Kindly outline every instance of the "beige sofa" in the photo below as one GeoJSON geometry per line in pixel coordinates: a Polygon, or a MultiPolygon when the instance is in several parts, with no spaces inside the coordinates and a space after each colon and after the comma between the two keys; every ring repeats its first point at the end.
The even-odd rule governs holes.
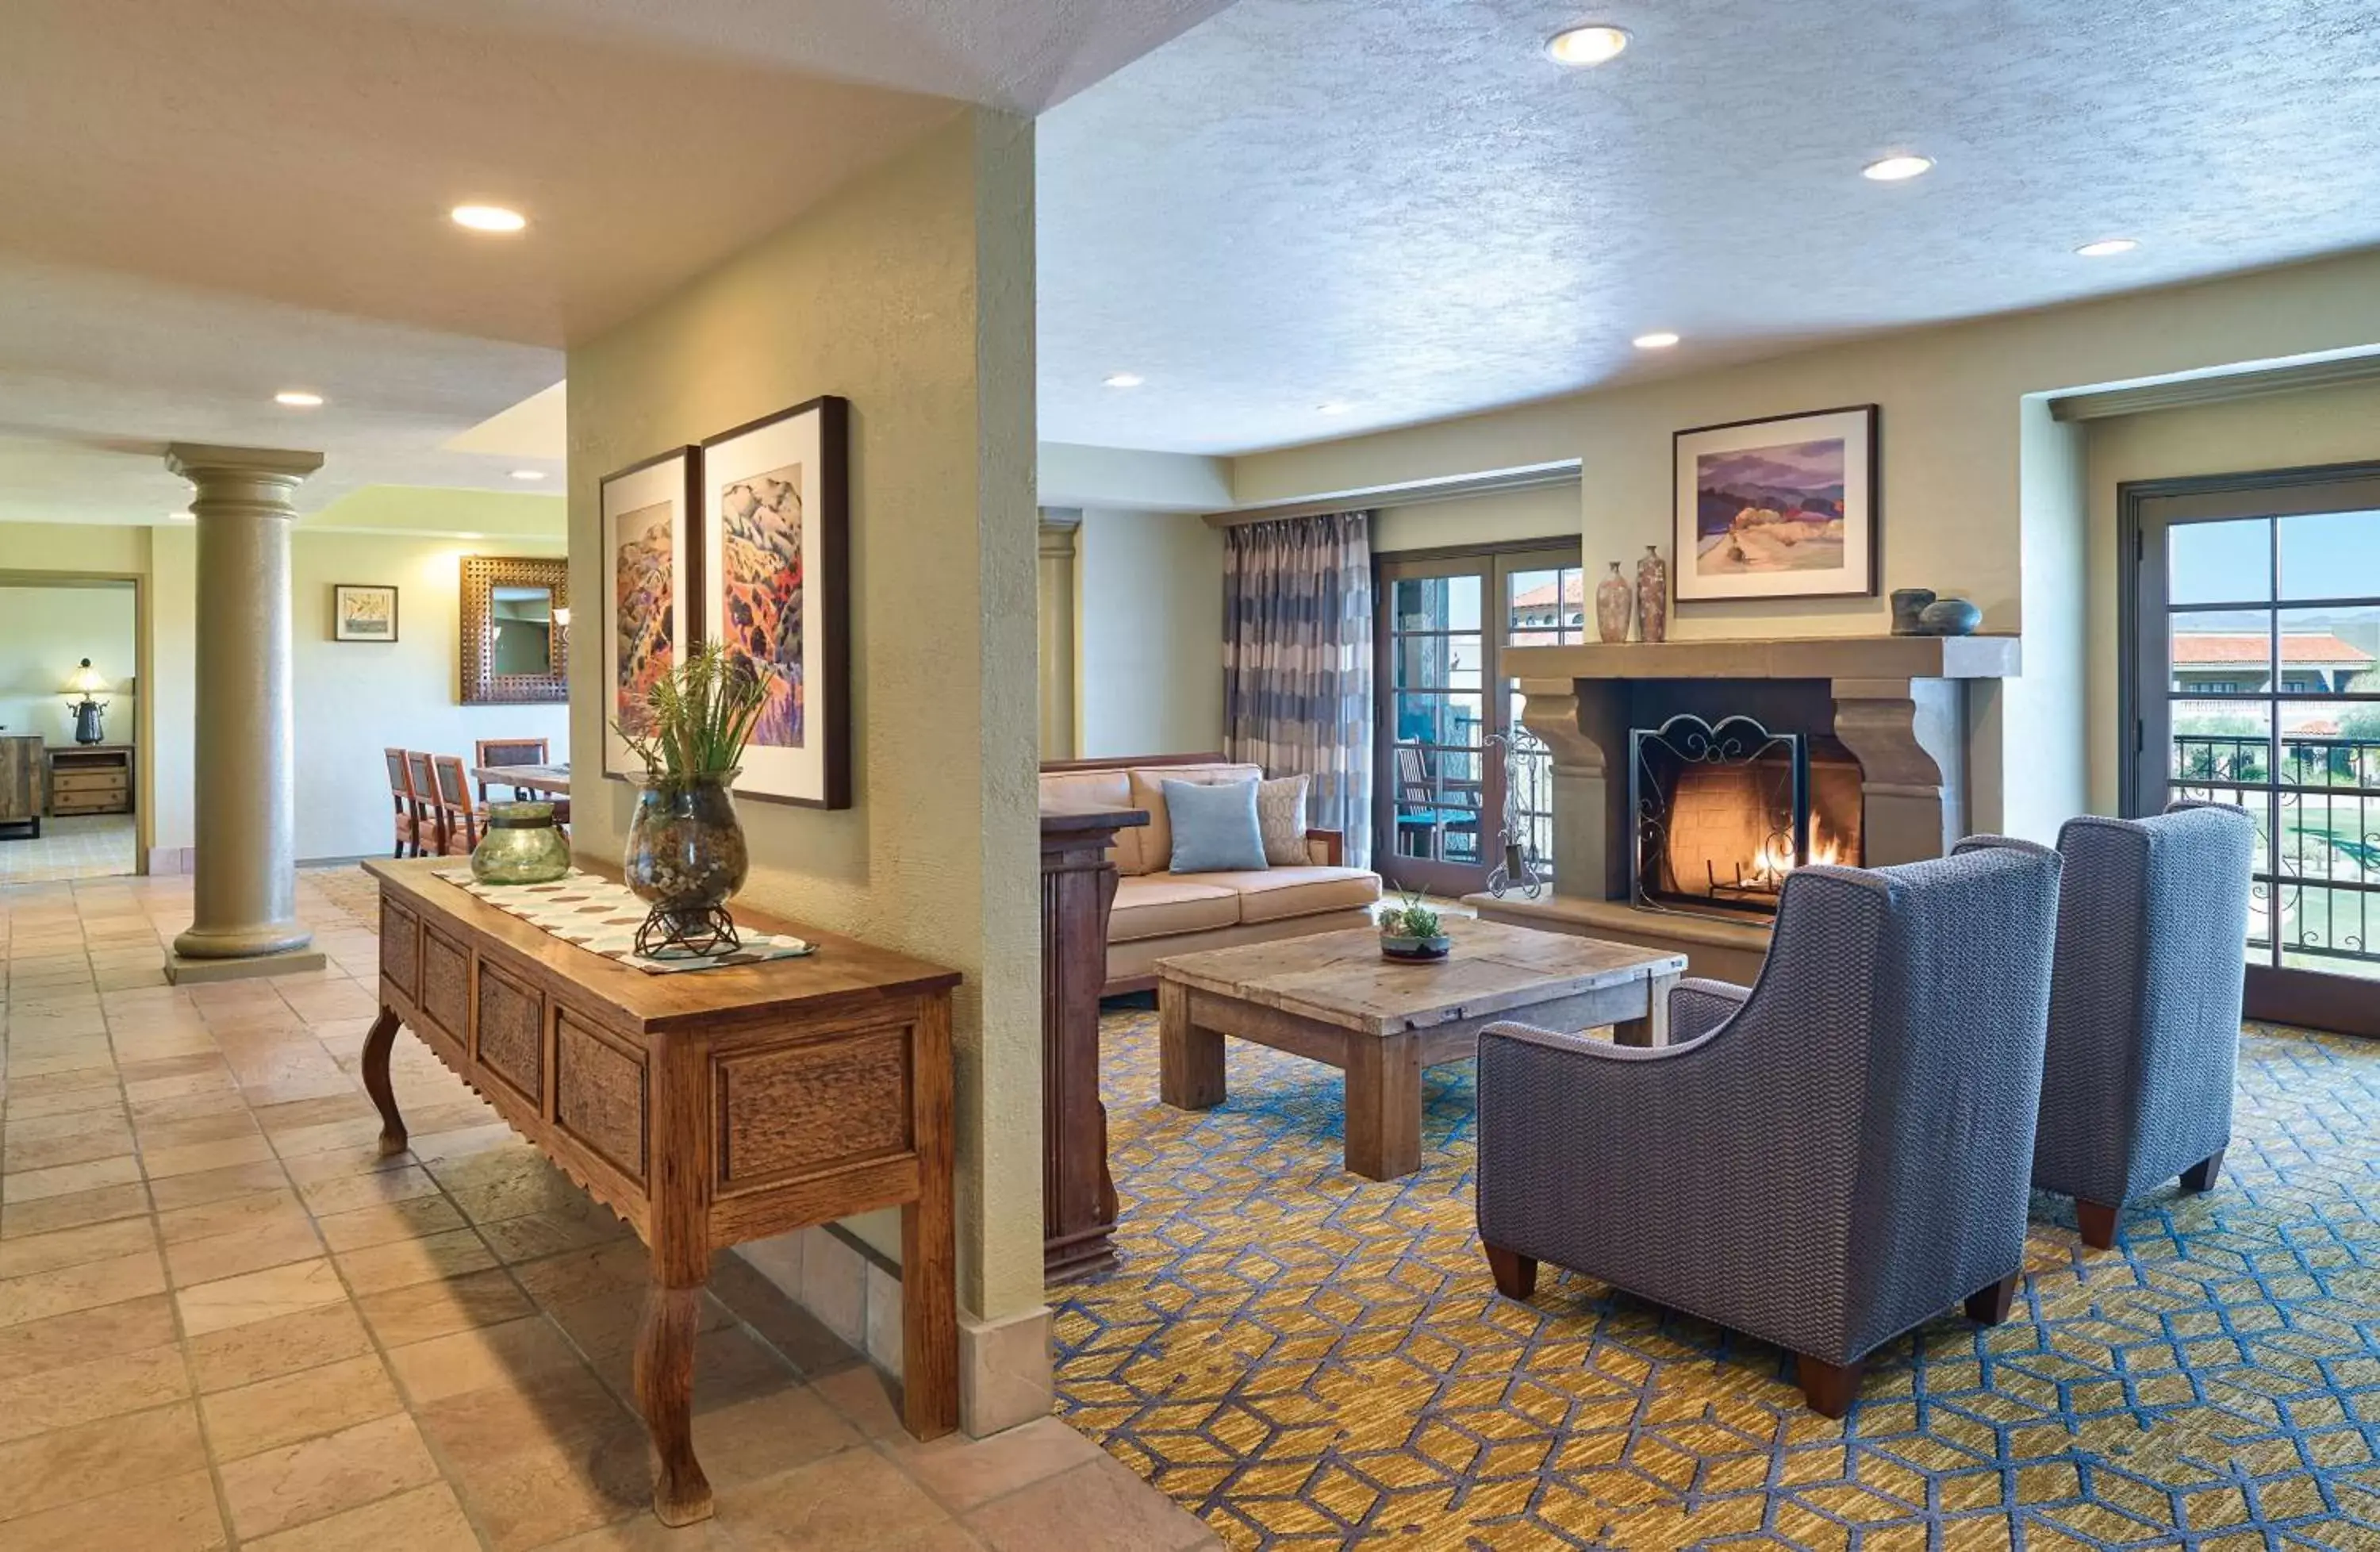
{"type": "Polygon", "coordinates": [[[1245,872],[1175,874],[1168,870],[1172,841],[1160,783],[1168,780],[1208,783],[1258,779],[1261,768],[1209,757],[1142,758],[1102,761],[1061,762],[1043,768],[1039,799],[1045,807],[1146,810],[1149,823],[1119,832],[1114,858],[1120,879],[1110,924],[1104,995],[1148,988],[1155,985],[1155,963],[1171,954],[1366,926],[1380,894],[1380,879],[1371,871],[1341,866],[1341,838],[1337,831],[1308,830],[1309,865],[1245,872]]]}

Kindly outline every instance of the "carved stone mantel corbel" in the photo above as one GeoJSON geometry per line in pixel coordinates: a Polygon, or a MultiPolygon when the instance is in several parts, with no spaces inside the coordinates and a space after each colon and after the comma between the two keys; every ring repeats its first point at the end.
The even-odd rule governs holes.
{"type": "Polygon", "coordinates": [[[1863,772],[1863,838],[1865,865],[1878,867],[1944,856],[1968,831],[1964,681],[1942,678],[1838,678],[1831,683],[1835,708],[1834,734],[1858,759],[1863,772]]]}
{"type": "Polygon", "coordinates": [[[1625,747],[1625,720],[1612,686],[1589,680],[1524,680],[1519,683],[1524,697],[1523,723],[1548,746],[1551,758],[1550,801],[1553,814],[1553,866],[1557,891],[1613,899],[1628,891],[1625,824],[1625,777],[1611,751],[1625,747]],[[1580,887],[1585,880],[1602,880],[1601,890],[1580,887]],[[1621,783],[1616,795],[1610,784],[1615,778],[1621,783]]]}

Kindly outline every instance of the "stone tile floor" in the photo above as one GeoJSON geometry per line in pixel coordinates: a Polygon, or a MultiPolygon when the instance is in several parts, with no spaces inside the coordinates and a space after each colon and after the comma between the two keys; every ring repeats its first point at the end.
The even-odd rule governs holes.
{"type": "Polygon", "coordinates": [[[131,815],[102,815],[44,818],[39,837],[28,836],[13,826],[0,840],[0,885],[124,876],[136,872],[135,820],[131,815]]]}
{"type": "Polygon", "coordinates": [[[713,1522],[672,1533],[650,1516],[645,1438],[629,1400],[628,1358],[647,1265],[638,1242],[520,1141],[413,1039],[401,1037],[393,1075],[414,1136],[408,1156],[377,1158],[377,1119],[355,1075],[377,945],[352,873],[301,874],[300,908],[333,964],[322,973],[176,989],[162,982],[163,942],[188,921],[188,880],[159,879],[0,889],[0,1544],[12,1551],[213,1548],[822,1548],[854,1552],[1132,1548],[1159,1552],[1216,1545],[1205,1527],[1054,1417],[987,1439],[917,1444],[900,1430],[884,1380],[735,1255],[719,1258],[698,1360],[696,1443],[719,1497],[713,1522]]]}

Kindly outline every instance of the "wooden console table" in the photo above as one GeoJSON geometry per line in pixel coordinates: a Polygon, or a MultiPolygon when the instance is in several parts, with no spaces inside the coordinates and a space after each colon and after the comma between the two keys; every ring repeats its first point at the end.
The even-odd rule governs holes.
{"type": "Polygon", "coordinates": [[[1110,854],[1119,830],[1148,823],[1146,810],[1075,810],[1045,808],[1040,813],[1041,857],[1044,1204],[1045,1207],[1045,1277],[1051,1284],[1074,1280],[1115,1265],[1111,1238],[1118,1219],[1118,1203],[1109,1165],[1106,1115],[1099,1093],[1099,998],[1105,981],[1109,920],[1118,878],[1110,854]]]}
{"type": "Polygon", "coordinates": [[[740,924],[819,941],[817,956],[655,976],[574,947],[431,875],[453,858],[367,862],[381,890],[380,1014],[365,1038],[362,1076],[383,1121],[382,1153],[403,1151],[407,1139],[388,1077],[391,1048],[401,1022],[529,1141],[633,1228],[652,1252],[652,1279],[634,1360],[634,1388],[658,1458],[652,1504],[659,1519],[674,1527],[710,1516],[712,1494],[691,1447],[693,1345],[713,1250],[891,1205],[903,1207],[904,1423],[920,1439],[951,1432],[958,1414],[953,1195],[953,1114],[950,994],[957,973],[739,909],[740,924]]]}

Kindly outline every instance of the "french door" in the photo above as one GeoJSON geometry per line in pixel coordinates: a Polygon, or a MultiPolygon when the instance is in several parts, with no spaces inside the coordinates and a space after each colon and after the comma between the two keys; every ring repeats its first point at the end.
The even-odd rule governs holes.
{"type": "Polygon", "coordinates": [[[2243,806],[2258,823],[2258,853],[2247,944],[2249,1016],[2380,1037],[2380,465],[2127,484],[2119,498],[2135,565],[2127,641],[2131,730],[2125,792],[2128,813],[2153,814],[2178,797],[2243,806]]]}
{"type": "Polygon", "coordinates": [[[1484,889],[1499,867],[1550,878],[1549,758],[1520,723],[1521,696],[1500,669],[1502,652],[1509,646],[1564,644],[1583,640],[1585,597],[1577,545],[1532,545],[1384,555],[1377,564],[1378,630],[1375,866],[1391,887],[1452,896],[1484,889]]]}

